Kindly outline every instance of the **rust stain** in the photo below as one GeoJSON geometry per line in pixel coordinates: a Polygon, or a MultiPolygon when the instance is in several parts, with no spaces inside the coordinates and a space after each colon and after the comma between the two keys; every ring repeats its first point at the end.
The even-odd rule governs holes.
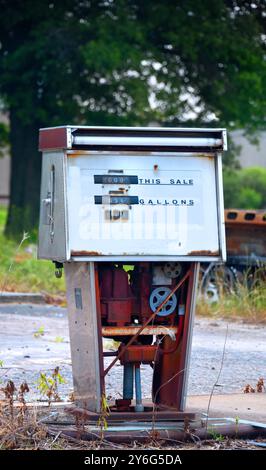
{"type": "MultiPolygon", "coordinates": [[[[124,327],[103,326],[102,329],[102,335],[108,337],[117,336],[121,336],[134,335],[138,332],[139,328],[139,326],[122,326],[124,327]]],[[[140,335],[157,335],[166,334],[170,331],[175,334],[177,333],[178,329],[176,326],[172,327],[173,326],[149,326],[144,328],[140,335]]]]}
{"type": "Polygon", "coordinates": [[[118,150],[120,149],[114,150],[90,150],[86,149],[82,150],[75,149],[67,152],[68,157],[74,158],[79,156],[86,155],[94,155],[99,153],[104,154],[118,155],[125,156],[123,155],[130,156],[141,156],[145,155],[148,156],[152,156],[155,152],[145,150],[141,151],[131,150],[118,150]]]}
{"type": "Polygon", "coordinates": [[[198,153],[195,155],[199,158],[208,158],[209,160],[213,160],[214,156],[215,158],[215,153],[198,153]]]}
{"type": "Polygon", "coordinates": [[[92,251],[88,251],[84,250],[82,251],[71,251],[71,256],[78,256],[76,257],[83,256],[102,256],[102,253],[100,252],[92,251]]]}
{"type": "Polygon", "coordinates": [[[188,256],[219,256],[219,251],[215,251],[213,252],[210,250],[202,250],[198,251],[190,251],[192,252],[188,253],[188,256]]]}
{"type": "Polygon", "coordinates": [[[81,150],[75,150],[75,152],[74,153],[70,152],[67,152],[67,157],[70,158],[76,158],[80,156],[85,156],[91,154],[92,152],[81,150]]]}

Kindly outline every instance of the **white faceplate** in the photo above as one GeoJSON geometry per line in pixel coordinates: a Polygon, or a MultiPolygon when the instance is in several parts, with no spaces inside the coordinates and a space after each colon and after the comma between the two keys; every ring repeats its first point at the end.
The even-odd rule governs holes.
{"type": "Polygon", "coordinates": [[[215,157],[210,155],[151,153],[141,153],[108,154],[100,153],[68,154],[67,163],[67,199],[69,231],[69,248],[72,255],[97,256],[176,256],[219,256],[221,251],[219,244],[218,209],[216,180],[215,157]]]}

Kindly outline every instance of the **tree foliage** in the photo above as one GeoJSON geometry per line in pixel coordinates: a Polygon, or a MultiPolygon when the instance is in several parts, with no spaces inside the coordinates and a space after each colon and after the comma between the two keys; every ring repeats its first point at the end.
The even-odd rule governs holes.
{"type": "Polygon", "coordinates": [[[226,170],[224,173],[224,199],[226,208],[260,209],[266,209],[266,168],[254,167],[234,171],[230,170],[226,170]]]}
{"type": "Polygon", "coordinates": [[[266,89],[265,34],[266,5],[264,1],[216,0],[167,0],[61,0],[0,0],[2,14],[0,18],[0,95],[10,116],[10,131],[12,162],[11,201],[6,232],[12,235],[35,226],[38,215],[38,200],[41,163],[37,151],[38,127],[70,123],[102,125],[148,124],[151,120],[166,125],[210,123],[235,128],[245,128],[251,132],[265,127],[266,89]]]}
{"type": "Polygon", "coordinates": [[[7,124],[5,123],[0,122],[0,158],[4,156],[7,148],[9,145],[9,129],[7,124]]]}

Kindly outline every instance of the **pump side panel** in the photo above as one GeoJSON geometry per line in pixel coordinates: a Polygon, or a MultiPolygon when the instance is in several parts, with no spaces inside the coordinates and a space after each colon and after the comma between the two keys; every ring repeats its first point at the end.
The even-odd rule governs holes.
{"type": "Polygon", "coordinates": [[[67,230],[65,194],[65,156],[63,151],[57,152],[43,152],[40,208],[39,236],[38,249],[38,258],[43,259],[49,259],[62,262],[68,260],[67,251],[67,230]]]}
{"type": "Polygon", "coordinates": [[[97,318],[96,305],[94,263],[65,263],[64,267],[66,279],[69,328],[73,376],[75,401],[77,405],[85,409],[95,412],[100,412],[103,389],[102,372],[102,341],[99,335],[99,327],[97,318]]]}
{"type": "Polygon", "coordinates": [[[222,245],[219,235],[219,196],[216,167],[216,155],[136,153],[88,153],[68,154],[67,172],[70,250],[72,256],[97,257],[99,261],[109,257],[135,257],[135,259],[146,257],[181,257],[193,260],[203,257],[222,259],[222,245]]]}

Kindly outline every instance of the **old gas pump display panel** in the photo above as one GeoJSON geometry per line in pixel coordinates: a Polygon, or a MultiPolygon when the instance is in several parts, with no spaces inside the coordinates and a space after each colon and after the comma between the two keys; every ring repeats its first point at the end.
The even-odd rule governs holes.
{"type": "Polygon", "coordinates": [[[77,258],[90,261],[135,260],[143,259],[154,261],[162,259],[206,261],[224,259],[225,252],[221,166],[221,153],[226,147],[226,132],[221,129],[204,129],[114,128],[65,127],[40,130],[40,148],[43,153],[43,160],[39,241],[39,257],[62,262],[77,258]]]}
{"type": "Polygon", "coordinates": [[[219,256],[218,220],[217,213],[217,190],[214,158],[180,154],[142,155],[86,154],[81,156],[73,154],[69,156],[67,164],[67,201],[70,223],[69,230],[69,243],[72,255],[105,256],[191,256],[197,252],[214,256],[219,256]]]}

